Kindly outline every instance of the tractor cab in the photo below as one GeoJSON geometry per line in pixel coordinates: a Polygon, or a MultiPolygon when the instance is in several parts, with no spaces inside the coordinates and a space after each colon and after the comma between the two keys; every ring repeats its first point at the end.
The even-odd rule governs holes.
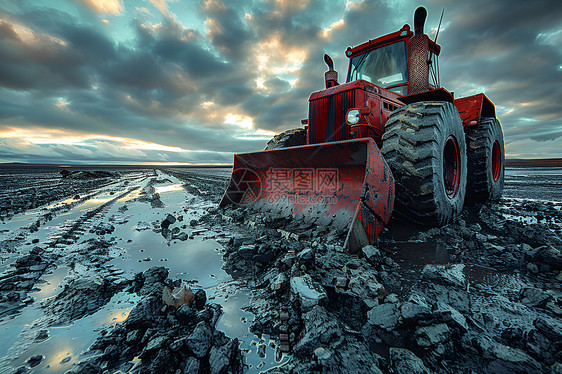
{"type": "Polygon", "coordinates": [[[415,79],[419,80],[424,79],[428,81],[428,89],[435,88],[437,84],[437,75],[435,69],[437,65],[437,58],[441,48],[425,35],[414,35],[409,25],[405,25],[398,31],[364,43],[354,48],[348,47],[345,54],[350,60],[346,83],[361,79],[402,96],[412,93],[410,86],[410,75],[415,79]],[[420,54],[429,69],[423,68],[422,74],[427,71],[428,75],[418,78],[420,66],[411,66],[417,63],[417,58],[416,54],[420,54]],[[411,43],[413,37],[416,43],[411,43]],[[429,74],[432,67],[434,72],[429,74]],[[424,40],[419,43],[420,39],[424,40]]]}
{"type": "Polygon", "coordinates": [[[312,94],[309,100],[309,114],[307,132],[308,144],[312,144],[368,137],[373,139],[381,147],[385,122],[393,111],[405,104],[426,100],[453,101],[453,95],[438,85],[437,58],[440,52],[440,47],[422,32],[427,14],[425,8],[419,7],[414,16],[414,33],[407,24],[397,31],[363,43],[355,47],[348,47],[345,53],[349,60],[346,83],[340,84],[337,79],[339,74],[334,70],[332,59],[326,54],[325,59],[329,69],[325,74],[326,89],[312,94]]]}

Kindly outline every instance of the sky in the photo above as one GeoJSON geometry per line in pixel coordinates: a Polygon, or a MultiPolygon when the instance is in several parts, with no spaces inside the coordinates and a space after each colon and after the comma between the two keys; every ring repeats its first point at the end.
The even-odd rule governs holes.
{"type": "Polygon", "coordinates": [[[0,0],[0,162],[56,163],[61,164],[107,163],[122,164],[151,163],[231,163],[234,153],[259,151],[275,133],[301,126],[300,120],[306,118],[310,93],[324,88],[324,52],[332,56],[341,81],[345,80],[348,61],[344,54],[346,48],[400,29],[406,22],[413,27],[413,13],[420,4],[429,10],[425,33],[434,38],[442,9],[445,15],[437,39],[442,48],[439,64],[442,85],[460,97],[484,92],[495,104],[498,117],[503,126],[508,158],[562,158],[562,2],[557,0],[475,0],[471,1],[357,0],[340,1],[312,0],[44,0],[0,0]]]}

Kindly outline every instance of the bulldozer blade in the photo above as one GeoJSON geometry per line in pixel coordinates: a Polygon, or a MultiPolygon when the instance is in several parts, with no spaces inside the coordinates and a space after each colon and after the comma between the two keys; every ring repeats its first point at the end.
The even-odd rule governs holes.
{"type": "Polygon", "coordinates": [[[394,200],[394,181],[390,170],[375,142],[369,138],[301,146],[235,155],[231,179],[220,203],[221,207],[232,204],[254,211],[264,212],[273,218],[288,218],[302,227],[320,227],[332,230],[343,230],[347,233],[344,246],[348,252],[356,252],[366,245],[373,243],[391,217],[394,200]]]}

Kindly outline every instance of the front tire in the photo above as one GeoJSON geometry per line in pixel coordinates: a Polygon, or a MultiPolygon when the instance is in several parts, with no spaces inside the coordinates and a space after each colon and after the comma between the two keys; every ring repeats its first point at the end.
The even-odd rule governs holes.
{"type": "Polygon", "coordinates": [[[451,222],[461,213],[466,195],[467,174],[466,142],[463,126],[457,109],[450,102],[419,102],[404,106],[391,113],[386,123],[383,138],[382,152],[393,173],[396,185],[395,212],[398,216],[423,225],[444,225],[451,222]]]}
{"type": "Polygon", "coordinates": [[[467,128],[466,137],[468,149],[468,187],[470,191],[468,198],[472,202],[480,203],[489,200],[498,200],[503,192],[504,182],[505,154],[503,131],[499,122],[496,118],[482,118],[480,124],[473,128],[467,128]]]}
{"type": "Polygon", "coordinates": [[[307,130],[304,128],[293,129],[284,131],[272,138],[267,144],[265,150],[277,149],[290,147],[303,145],[307,145],[307,130]]]}

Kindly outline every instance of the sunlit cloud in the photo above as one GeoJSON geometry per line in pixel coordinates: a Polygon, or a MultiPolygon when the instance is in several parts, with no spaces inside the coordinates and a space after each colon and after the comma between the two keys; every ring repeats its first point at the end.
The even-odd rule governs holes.
{"type": "Polygon", "coordinates": [[[245,116],[238,114],[232,113],[228,113],[226,116],[224,123],[226,124],[233,125],[237,126],[244,129],[252,129],[253,127],[253,119],[250,117],[245,116]]]}
{"type": "Polygon", "coordinates": [[[121,13],[124,8],[123,4],[121,0],[78,0],[87,6],[92,10],[99,13],[114,14],[116,15],[121,13]]]}
{"type": "Polygon", "coordinates": [[[159,9],[162,14],[167,15],[169,11],[168,12],[168,7],[166,1],[167,0],[149,0],[153,5],[159,9]]]}
{"type": "Polygon", "coordinates": [[[327,38],[331,38],[333,32],[344,27],[345,23],[344,19],[340,19],[340,20],[333,22],[329,27],[325,28],[323,28],[322,33],[322,37],[327,38]]]}
{"type": "Polygon", "coordinates": [[[113,142],[118,144],[122,147],[128,149],[148,150],[172,152],[189,152],[189,150],[174,146],[170,146],[128,138],[117,137],[97,134],[65,136],[65,132],[55,129],[46,129],[42,132],[16,128],[12,128],[4,131],[0,131],[0,138],[9,139],[15,138],[25,140],[34,144],[48,144],[59,145],[63,144],[70,145],[83,145],[100,140],[113,142]]]}
{"type": "Polygon", "coordinates": [[[55,102],[55,106],[59,108],[59,109],[63,109],[66,110],[68,105],[69,105],[69,102],[63,99],[61,99],[55,102]]]}
{"type": "Polygon", "coordinates": [[[10,26],[19,39],[24,43],[31,46],[35,46],[44,47],[49,44],[57,44],[66,48],[67,42],[61,39],[46,33],[36,31],[20,23],[16,22],[0,17],[0,24],[4,23],[10,26]]]}
{"type": "Polygon", "coordinates": [[[267,40],[257,44],[254,50],[254,55],[258,64],[258,70],[264,73],[282,74],[293,73],[297,72],[302,66],[304,60],[306,60],[308,53],[308,49],[303,46],[293,46],[282,42],[281,34],[276,33],[267,40]]]}

